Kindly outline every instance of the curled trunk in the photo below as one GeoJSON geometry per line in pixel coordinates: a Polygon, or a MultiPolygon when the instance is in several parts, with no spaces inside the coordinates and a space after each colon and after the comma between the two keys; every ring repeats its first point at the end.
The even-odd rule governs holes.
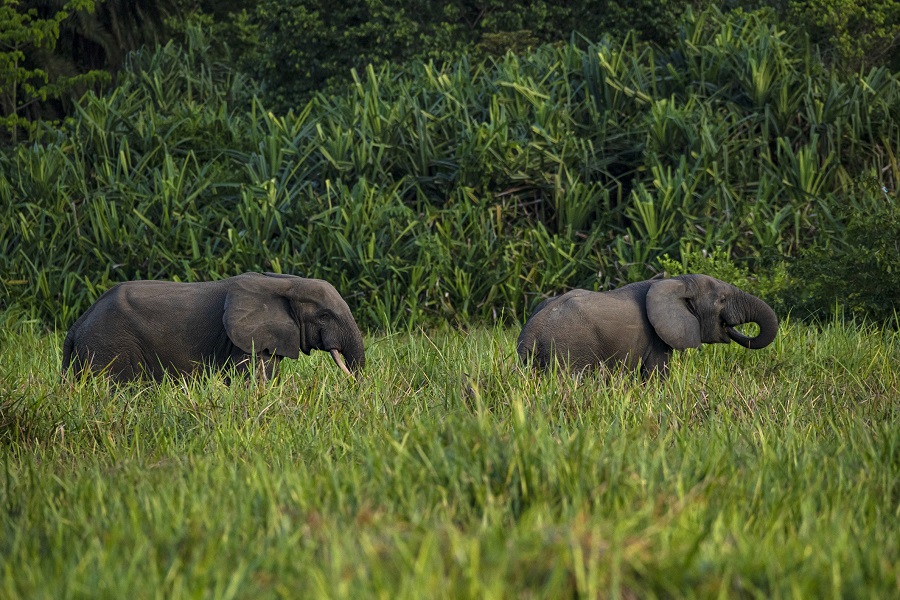
{"type": "Polygon", "coordinates": [[[770,344],[775,338],[778,327],[778,318],[773,309],[762,300],[744,292],[741,292],[738,303],[743,307],[734,322],[728,324],[727,331],[730,338],[740,345],[750,349],[760,349],[770,344]],[[755,337],[746,336],[735,329],[735,325],[752,322],[757,324],[761,330],[755,337]]]}

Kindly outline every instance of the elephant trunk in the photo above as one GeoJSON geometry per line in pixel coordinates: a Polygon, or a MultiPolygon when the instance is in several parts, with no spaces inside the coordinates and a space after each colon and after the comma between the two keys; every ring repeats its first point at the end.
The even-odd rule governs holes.
{"type": "Polygon", "coordinates": [[[342,349],[340,353],[336,350],[331,350],[331,355],[342,371],[351,376],[360,371],[365,365],[365,360],[364,347],[362,335],[358,329],[354,326],[347,334],[342,345],[342,349]],[[341,358],[341,353],[346,360],[346,366],[341,358]]]}
{"type": "Polygon", "coordinates": [[[729,337],[738,344],[750,349],[760,349],[770,344],[775,338],[778,327],[778,319],[773,309],[761,299],[741,291],[736,302],[741,308],[735,314],[735,319],[729,319],[726,329],[729,337]],[[749,337],[736,330],[733,326],[751,322],[756,323],[761,331],[754,337],[749,337]]]}

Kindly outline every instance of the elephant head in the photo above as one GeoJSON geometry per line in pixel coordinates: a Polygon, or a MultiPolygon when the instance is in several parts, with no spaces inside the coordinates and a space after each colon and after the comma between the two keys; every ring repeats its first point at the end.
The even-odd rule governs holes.
{"type": "Polygon", "coordinates": [[[227,335],[236,346],[247,353],[255,352],[297,359],[300,351],[307,355],[314,349],[329,352],[337,365],[349,375],[365,367],[363,338],[347,304],[334,287],[327,281],[270,273],[251,278],[232,287],[226,294],[223,321],[227,335]]]}
{"type": "Polygon", "coordinates": [[[703,343],[726,343],[733,341],[749,349],[759,349],[768,345],[774,340],[778,327],[778,319],[774,311],[762,300],[732,285],[705,275],[684,275],[654,282],[647,291],[646,301],[647,316],[657,334],[665,343],[675,349],[698,348],[703,343]],[[759,326],[759,333],[754,337],[749,337],[736,330],[736,326],[753,322],[759,326]]]}

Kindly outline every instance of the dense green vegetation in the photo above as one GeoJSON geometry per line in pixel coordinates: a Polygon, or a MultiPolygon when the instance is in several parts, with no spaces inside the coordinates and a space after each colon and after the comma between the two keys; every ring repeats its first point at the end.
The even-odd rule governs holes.
{"type": "MultiPolygon", "coordinates": [[[[84,75],[116,75],[129,51],[179,38],[185,29],[200,24],[212,31],[217,44],[216,53],[241,72],[251,75],[261,84],[265,105],[279,113],[301,106],[317,92],[341,92],[351,80],[351,70],[434,60],[441,66],[464,55],[478,58],[575,40],[598,40],[605,35],[618,39],[633,35],[642,41],[666,46],[677,36],[677,24],[687,10],[765,10],[775,21],[803,32],[830,67],[848,73],[866,72],[876,65],[900,70],[900,5],[892,0],[637,0],[622,2],[611,0],[525,0],[514,3],[497,0],[370,0],[339,4],[313,0],[3,0],[0,24],[0,90],[15,99],[11,113],[5,101],[0,107],[0,120],[21,116],[27,125],[37,120],[50,120],[69,114],[85,88],[85,82],[72,84],[84,75]],[[5,89],[8,81],[29,84],[33,70],[45,75],[49,97],[24,84],[5,89]],[[52,36],[38,35],[27,23],[32,19],[59,24],[52,36]],[[13,57],[25,70],[9,69],[5,59],[20,49],[23,54],[13,57]]],[[[0,126],[0,144],[5,138],[0,126]]]]}
{"type": "Polygon", "coordinates": [[[891,597],[897,593],[900,559],[900,374],[900,336],[889,330],[836,323],[817,328],[787,322],[773,346],[753,353],[731,344],[676,354],[670,380],[641,382],[624,374],[537,377],[521,371],[513,350],[516,330],[497,328],[378,335],[367,339],[368,367],[357,382],[343,377],[324,352],[285,363],[283,377],[266,385],[224,384],[221,377],[114,388],[103,380],[61,382],[58,376],[59,335],[42,335],[37,327],[7,321],[0,331],[0,448],[4,457],[0,484],[0,594],[7,598],[114,597],[522,597],[530,592],[540,597],[891,597]]]}
{"type": "Polygon", "coordinates": [[[773,21],[801,31],[832,68],[849,73],[865,72],[877,65],[900,69],[900,6],[889,0],[762,0],[757,2],[710,0],[634,0],[627,2],[604,0],[570,0],[564,3],[548,0],[530,0],[513,3],[495,0],[369,0],[336,7],[322,0],[272,0],[257,3],[231,2],[231,12],[218,4],[208,8],[220,17],[208,21],[232,52],[235,64],[264,84],[266,104],[279,111],[297,107],[318,91],[338,92],[350,82],[349,68],[364,69],[366,65],[402,64],[433,61],[441,65],[462,55],[475,56],[501,55],[509,50],[518,54],[546,43],[601,39],[606,35],[620,41],[628,36],[664,47],[678,37],[678,24],[687,11],[761,9],[773,21]]]}
{"type": "MultiPolygon", "coordinates": [[[[715,249],[756,275],[758,293],[781,307],[831,308],[835,302],[832,288],[816,290],[789,276],[790,259],[819,243],[824,253],[840,247],[852,215],[885,215],[879,251],[890,256],[893,202],[898,180],[900,80],[885,68],[850,76],[826,69],[797,38],[760,15],[710,13],[687,17],[673,45],[663,50],[608,38],[583,50],[575,45],[547,46],[532,53],[438,67],[430,63],[400,71],[367,69],[345,95],[316,97],[296,113],[274,114],[255,98],[253,82],[218,63],[197,31],[185,51],[175,45],[134,53],[111,94],[85,96],[74,119],[58,130],[48,130],[40,144],[18,146],[0,156],[0,242],[5,304],[45,321],[66,325],[112,282],[136,278],[208,279],[252,269],[283,271],[329,279],[344,293],[364,327],[414,327],[432,322],[522,318],[541,296],[574,286],[597,288],[653,275],[663,254],[677,258],[715,249]]],[[[892,303],[897,279],[879,268],[873,282],[892,303]]],[[[889,303],[874,314],[878,319],[893,314],[889,303]]]]}
{"type": "Polygon", "coordinates": [[[301,105],[317,92],[339,93],[351,83],[350,69],[364,70],[369,64],[376,66],[431,62],[442,66],[464,55],[479,59],[512,51],[518,54],[546,43],[558,44],[574,38],[596,40],[607,34],[618,39],[638,31],[642,41],[664,43],[674,38],[672,25],[691,4],[686,0],[671,0],[663,4],[654,0],[624,3],[601,0],[576,0],[563,3],[546,0],[533,0],[511,3],[500,0],[374,0],[334,5],[325,0],[273,0],[253,3],[237,2],[226,18],[221,7],[200,2],[200,13],[210,9],[221,16],[207,21],[232,51],[234,64],[263,84],[265,102],[279,112],[301,105]]]}
{"type": "Polygon", "coordinates": [[[54,121],[72,113],[80,97],[88,89],[100,89],[111,82],[129,52],[168,37],[164,23],[166,16],[176,13],[176,0],[4,0],[0,6],[0,145],[27,140],[43,122],[54,121]]]}
{"type": "MultiPolygon", "coordinates": [[[[879,0],[779,2],[760,12],[687,11],[685,2],[642,2],[587,18],[584,3],[528,2],[516,14],[499,2],[446,2],[444,13],[402,11],[397,3],[373,0],[323,13],[316,2],[174,2],[100,3],[95,17],[52,24],[59,8],[89,3],[53,1],[18,24],[45,22],[62,53],[88,48],[86,69],[122,62],[112,87],[92,91],[55,114],[65,121],[29,120],[30,141],[0,148],[0,596],[5,597],[541,597],[890,597],[900,592],[900,343],[895,321],[900,288],[900,82],[890,41],[900,26],[900,5],[879,0]],[[276,382],[224,384],[224,375],[115,387],[104,379],[60,380],[61,334],[96,297],[115,282],[136,278],[206,280],[249,270],[273,270],[328,279],[341,291],[367,334],[367,368],[356,381],[343,377],[324,353],[287,362],[276,382]],[[730,344],[675,354],[669,380],[638,381],[631,373],[536,374],[522,370],[513,351],[518,324],[542,297],[576,286],[599,289],[659,273],[708,272],[773,303],[784,322],[774,345],[753,353],[730,344]],[[205,29],[169,22],[184,38],[125,55],[124,49],[164,33],[160,18],[180,12],[203,21],[205,29]],[[572,19],[599,30],[585,39],[569,33],[572,19]],[[156,27],[129,21],[127,14],[144,14],[156,27]]],[[[0,47],[0,76],[18,82],[22,71],[2,69],[6,58],[57,85],[21,48],[0,47]]],[[[0,22],[0,44],[23,32],[0,22]]]]}

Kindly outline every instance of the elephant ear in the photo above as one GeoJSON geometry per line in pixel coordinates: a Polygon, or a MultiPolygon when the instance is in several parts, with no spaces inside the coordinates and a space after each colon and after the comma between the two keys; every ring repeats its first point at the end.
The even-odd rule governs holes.
{"type": "Polygon", "coordinates": [[[301,344],[301,332],[293,316],[287,299],[267,288],[253,289],[239,287],[229,291],[225,300],[223,323],[228,336],[235,345],[248,354],[252,351],[259,353],[266,351],[274,355],[295,359],[299,357],[299,351],[301,344]]]}
{"type": "Polygon", "coordinates": [[[646,302],[647,315],[655,331],[666,344],[676,349],[697,348],[701,347],[701,330],[699,318],[690,310],[688,300],[694,296],[683,281],[678,279],[668,279],[653,283],[647,293],[646,302]]]}

